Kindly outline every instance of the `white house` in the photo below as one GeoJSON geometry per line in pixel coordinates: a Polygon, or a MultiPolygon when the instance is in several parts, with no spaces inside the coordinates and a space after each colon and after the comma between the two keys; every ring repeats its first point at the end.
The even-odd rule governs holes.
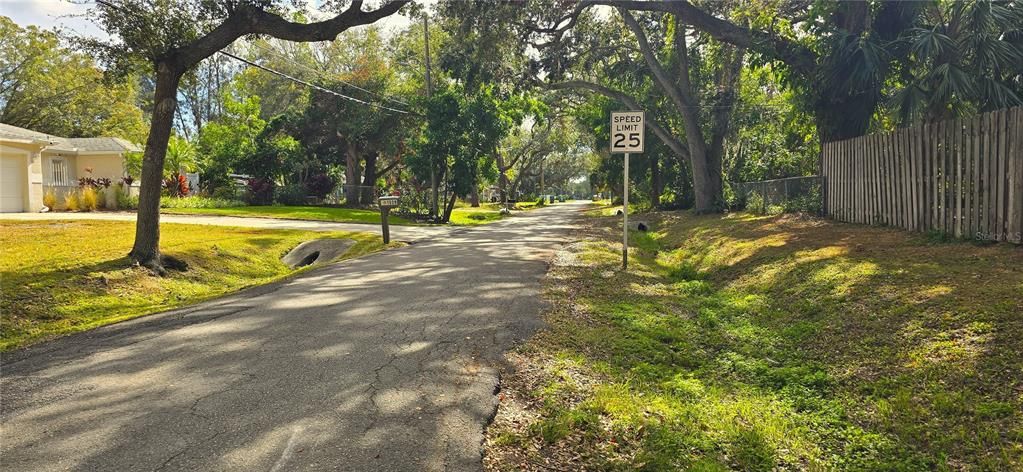
{"type": "Polygon", "coordinates": [[[22,128],[0,123],[0,212],[40,211],[43,207],[43,195],[48,189],[60,194],[78,186],[78,179],[82,177],[109,178],[113,183],[126,176],[125,155],[132,152],[141,152],[139,147],[123,139],[112,137],[82,138],[66,138],[49,135],[22,128]]]}

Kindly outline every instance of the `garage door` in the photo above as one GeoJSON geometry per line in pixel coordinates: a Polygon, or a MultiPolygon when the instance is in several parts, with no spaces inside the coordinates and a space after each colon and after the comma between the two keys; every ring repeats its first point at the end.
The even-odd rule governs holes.
{"type": "Polygon", "coordinates": [[[6,155],[0,158],[0,212],[19,212],[24,211],[25,173],[25,157],[21,155],[10,156],[6,155]]]}

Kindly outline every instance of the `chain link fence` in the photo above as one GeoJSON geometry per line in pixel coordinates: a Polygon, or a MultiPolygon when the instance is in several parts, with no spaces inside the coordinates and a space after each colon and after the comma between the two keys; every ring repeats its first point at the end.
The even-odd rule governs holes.
{"type": "Polygon", "coordinates": [[[821,214],[823,210],[822,201],[821,180],[819,176],[805,176],[750,182],[734,182],[730,184],[733,195],[731,206],[736,209],[744,209],[754,213],[763,214],[772,214],[788,212],[800,212],[816,214],[821,214]]]}

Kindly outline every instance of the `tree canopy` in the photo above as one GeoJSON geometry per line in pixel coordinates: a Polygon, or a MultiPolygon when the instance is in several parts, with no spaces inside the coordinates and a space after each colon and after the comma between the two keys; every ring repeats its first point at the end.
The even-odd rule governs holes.
{"type": "Polygon", "coordinates": [[[814,175],[824,143],[920,122],[942,120],[1021,104],[1023,93],[1023,10],[1017,1],[823,2],[797,0],[679,1],[587,0],[453,1],[420,6],[407,1],[302,3],[266,0],[167,1],[159,0],[101,0],[89,15],[111,35],[111,40],[77,40],[80,51],[62,46],[58,34],[4,23],[0,112],[4,121],[57,134],[92,135],[109,133],[146,141],[134,260],[159,269],[157,213],[162,179],[187,168],[203,175],[201,192],[259,203],[316,201],[364,207],[384,193],[402,193],[407,217],[444,222],[459,198],[478,205],[482,193],[501,203],[589,185],[589,193],[621,194],[621,159],[608,153],[608,114],[619,109],[647,111],[648,151],[633,158],[632,199],[642,205],[717,213],[733,205],[730,182],[814,175]],[[409,22],[391,31],[367,25],[402,10],[409,22]],[[33,113],[40,107],[69,113],[33,113]],[[242,178],[250,178],[247,190],[237,188],[242,178]]]}

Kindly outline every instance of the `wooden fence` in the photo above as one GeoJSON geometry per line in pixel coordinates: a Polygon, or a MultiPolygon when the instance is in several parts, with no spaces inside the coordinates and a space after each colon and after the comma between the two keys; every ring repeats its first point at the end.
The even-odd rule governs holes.
{"type": "Polygon", "coordinates": [[[888,225],[915,231],[938,231],[959,237],[1023,243],[1023,106],[982,114],[975,117],[921,125],[825,144],[822,158],[822,173],[825,184],[824,204],[826,213],[832,218],[847,222],[888,225]]]}

